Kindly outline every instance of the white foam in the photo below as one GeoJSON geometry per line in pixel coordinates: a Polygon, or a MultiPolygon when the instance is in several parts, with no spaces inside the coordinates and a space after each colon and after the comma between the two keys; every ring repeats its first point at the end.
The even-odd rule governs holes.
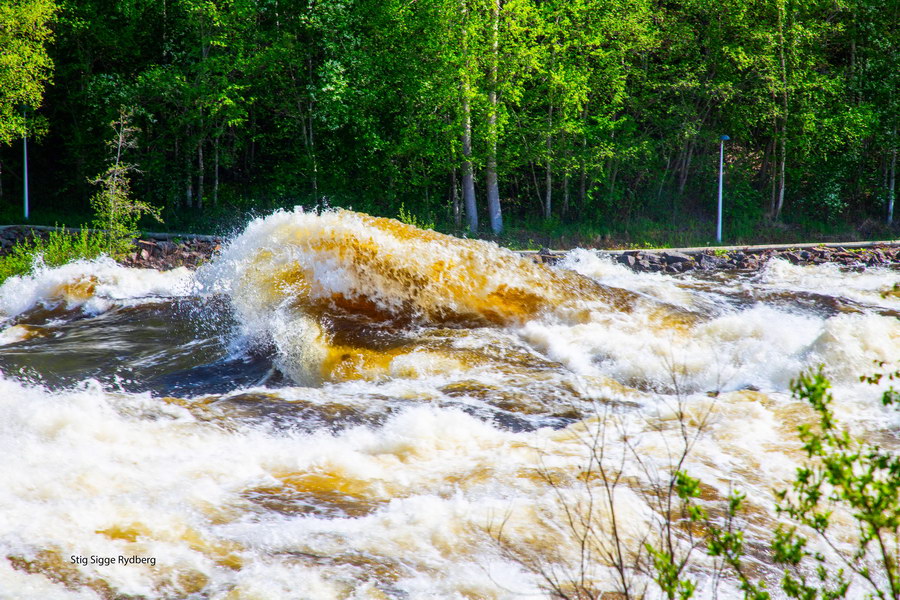
{"type": "Polygon", "coordinates": [[[102,313],[114,306],[131,303],[152,302],[160,299],[187,295],[192,289],[192,273],[183,267],[163,272],[150,269],[138,269],[121,266],[108,257],[91,260],[79,260],[54,268],[40,266],[30,275],[9,277],[0,287],[0,318],[14,317],[38,306],[72,309],[79,308],[90,314],[102,313]]]}
{"type": "MultiPolygon", "coordinates": [[[[602,421],[590,418],[561,431],[509,432],[456,410],[416,405],[398,413],[379,426],[350,428],[338,434],[279,432],[226,422],[226,428],[195,419],[186,409],[143,395],[111,393],[90,382],[73,391],[55,392],[0,379],[0,448],[9,466],[0,473],[0,537],[7,555],[31,556],[50,548],[64,556],[136,554],[156,556],[159,567],[79,568],[83,576],[104,581],[120,592],[158,598],[160,582],[177,573],[199,573],[209,581],[203,588],[212,597],[225,597],[228,592],[275,597],[333,598],[401,590],[412,597],[469,595],[500,599],[540,593],[540,579],[524,573],[521,565],[502,556],[491,534],[503,522],[508,542],[524,552],[549,552],[565,562],[578,560],[566,543],[562,501],[576,504],[586,491],[581,478],[594,429],[602,421]],[[331,486],[349,506],[363,506],[361,515],[282,514],[248,502],[248,491],[279,488],[285,482],[314,494],[320,489],[327,504],[331,486]],[[219,563],[229,553],[243,565],[237,572],[219,563]],[[133,540],[101,532],[136,530],[133,540]],[[374,565],[394,574],[380,579],[371,573],[374,565]],[[553,473],[559,488],[548,487],[543,473],[553,473]]],[[[792,472],[792,431],[781,422],[777,412],[789,399],[742,392],[712,400],[701,394],[683,398],[692,420],[712,410],[707,435],[701,438],[685,467],[724,495],[732,483],[744,488],[755,506],[771,510],[770,487],[787,484],[792,472]]],[[[625,481],[646,481],[649,473],[664,473],[681,438],[671,398],[661,397],[644,409],[613,412],[606,438],[609,465],[625,469],[625,481]],[[625,435],[640,454],[633,454],[623,442],[625,435]]],[[[641,539],[654,515],[639,487],[623,484],[615,493],[622,536],[631,543],[641,539]]],[[[17,595],[36,587],[19,571],[0,568],[0,588],[17,595]]],[[[44,583],[52,597],[91,597],[85,593],[44,583]]],[[[316,390],[321,399],[339,399],[347,385],[316,390]]],[[[601,503],[593,517],[600,527],[610,516],[601,503]]],[[[408,393],[435,393],[423,384],[408,383],[408,393]]],[[[303,388],[289,388],[284,398],[305,398],[303,388]]]]}
{"type": "MultiPolygon", "coordinates": [[[[643,293],[662,303],[700,310],[694,322],[660,319],[660,306],[650,301],[636,303],[632,311],[613,312],[599,305],[582,324],[536,320],[528,323],[520,330],[524,340],[577,373],[609,375],[621,381],[672,389],[673,375],[685,390],[733,390],[749,386],[774,391],[787,391],[790,382],[802,370],[812,369],[824,362],[827,373],[837,384],[853,383],[861,373],[870,373],[880,361],[885,371],[900,367],[900,323],[894,318],[869,313],[826,317],[802,311],[757,304],[742,309],[731,308],[726,301],[711,299],[709,292],[693,290],[693,280],[654,273],[642,275],[586,250],[571,251],[562,265],[608,284],[643,293]]],[[[783,261],[772,261],[761,281],[750,283],[737,279],[737,285],[756,285],[788,291],[820,291],[843,294],[875,306],[892,306],[894,301],[881,295],[896,282],[896,274],[881,268],[871,273],[846,273],[831,265],[798,268],[783,261]]]]}
{"type": "Polygon", "coordinates": [[[698,299],[697,295],[685,290],[679,279],[667,274],[659,272],[638,273],[616,262],[609,256],[602,256],[592,251],[583,249],[574,249],[566,254],[558,266],[562,268],[569,269],[607,285],[650,295],[660,301],[683,307],[692,307],[698,299]]]}
{"type": "Polygon", "coordinates": [[[900,297],[895,292],[891,293],[900,281],[900,275],[896,270],[884,267],[873,267],[860,271],[848,271],[833,263],[801,266],[792,264],[786,260],[776,259],[768,262],[762,273],[761,284],[777,289],[805,291],[841,298],[846,298],[868,305],[893,309],[900,309],[900,297]]]}
{"type": "MultiPolygon", "coordinates": [[[[486,467],[494,461],[496,449],[508,446],[514,437],[456,411],[417,410],[401,414],[382,430],[354,429],[336,438],[326,434],[279,436],[251,429],[231,432],[196,421],[183,409],[142,396],[112,394],[91,383],[71,392],[53,392],[0,379],[0,449],[9,465],[0,475],[0,534],[6,554],[33,557],[40,550],[55,549],[61,556],[139,554],[157,557],[158,569],[140,566],[78,567],[85,577],[104,580],[121,592],[157,597],[158,576],[167,572],[198,572],[218,586],[231,584],[248,591],[274,589],[302,571],[313,597],[330,598],[341,586],[340,568],[290,566],[290,559],[274,560],[271,539],[253,551],[260,532],[278,531],[289,548],[304,547],[327,557],[336,536],[350,524],[365,530],[360,521],[335,519],[304,519],[322,530],[323,538],[290,536],[273,514],[259,514],[260,519],[222,529],[216,522],[236,508],[247,510],[241,492],[274,482],[284,474],[331,473],[359,488],[368,502],[410,497],[409,505],[392,500],[389,509],[373,520],[381,525],[342,549],[420,565],[423,570],[473,560],[452,550],[454,545],[470,543],[454,539],[467,526],[472,499],[458,501],[451,523],[444,520],[440,508],[456,486],[447,483],[455,471],[463,477],[476,464],[486,467]],[[215,544],[237,543],[234,551],[248,566],[237,574],[216,564],[215,544]],[[134,541],[103,535],[101,531],[136,529],[134,541]],[[426,521],[435,529],[433,535],[422,537],[426,521]]],[[[34,587],[17,572],[0,570],[0,588],[16,595],[34,587]]],[[[525,446],[517,452],[526,457],[532,453],[525,446]]],[[[481,585],[490,586],[490,579],[482,576],[481,585]]]]}

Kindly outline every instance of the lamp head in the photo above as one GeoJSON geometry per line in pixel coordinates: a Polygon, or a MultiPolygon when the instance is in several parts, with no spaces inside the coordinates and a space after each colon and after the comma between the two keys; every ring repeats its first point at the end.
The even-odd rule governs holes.
{"type": "Polygon", "coordinates": [[[721,141],[726,141],[730,140],[730,137],[727,135],[721,135],[720,138],[721,141]]]}

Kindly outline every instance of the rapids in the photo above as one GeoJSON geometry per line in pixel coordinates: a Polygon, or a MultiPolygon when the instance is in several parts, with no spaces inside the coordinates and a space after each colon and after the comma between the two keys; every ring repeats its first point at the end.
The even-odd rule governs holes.
{"type": "MultiPolygon", "coordinates": [[[[886,385],[862,384],[859,375],[900,369],[900,302],[897,270],[842,271],[830,265],[800,267],[774,260],[760,274],[638,274],[586,250],[571,251],[559,267],[542,266],[490,243],[456,238],[349,211],[293,211],[254,220],[210,262],[194,272],[129,269],[107,259],[81,261],[4,282],[0,295],[0,598],[206,598],[218,600],[300,598],[551,598],[543,572],[568,582],[579,575],[578,527],[565,520],[589,498],[600,498],[590,516],[602,549],[610,549],[613,519],[623,546],[636,553],[657,536],[661,515],[652,492],[690,443],[684,468],[703,481],[703,500],[712,506],[735,488],[747,493],[746,535],[754,568],[763,577],[777,577],[759,546],[777,521],[772,490],[787,487],[803,455],[795,431],[812,413],[788,391],[798,372],[822,365],[835,387],[837,417],[856,434],[900,451],[898,414],[877,401],[886,385]]],[[[696,552],[689,571],[701,597],[741,598],[734,580],[716,581],[711,560],[696,552]]],[[[593,590],[615,592],[620,584],[603,551],[590,560],[586,572],[593,590]]],[[[645,573],[629,572],[634,589],[655,589],[645,573]]]]}

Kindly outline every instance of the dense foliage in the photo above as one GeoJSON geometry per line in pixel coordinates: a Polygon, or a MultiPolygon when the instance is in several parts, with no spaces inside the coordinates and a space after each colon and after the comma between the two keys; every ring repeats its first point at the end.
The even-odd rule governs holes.
{"type": "MultiPolygon", "coordinates": [[[[0,146],[10,143],[13,138],[24,134],[28,128],[26,124],[26,115],[28,106],[40,104],[45,85],[50,75],[52,64],[46,45],[52,38],[49,20],[57,7],[52,0],[0,0],[0,146]]],[[[33,129],[41,123],[31,123],[33,129]]]]}
{"type": "Polygon", "coordinates": [[[726,134],[729,232],[766,217],[783,220],[886,219],[895,183],[898,122],[900,118],[900,4],[890,0],[527,0],[309,0],[301,3],[278,0],[56,0],[0,0],[0,77],[16,80],[0,97],[0,177],[8,179],[3,202],[10,205],[20,153],[9,137],[22,131],[14,105],[28,103],[38,108],[35,94],[50,72],[45,47],[56,66],[52,84],[36,112],[50,127],[33,160],[37,203],[84,210],[93,191],[88,180],[106,166],[106,127],[123,106],[134,107],[139,136],[130,160],[143,172],[133,185],[141,199],[165,209],[166,221],[176,223],[186,215],[221,215],[282,205],[343,205],[395,217],[399,206],[442,227],[501,228],[504,220],[598,223],[647,217],[671,222],[714,214],[720,134],[726,134]],[[52,44],[45,24],[55,8],[52,44]]]}

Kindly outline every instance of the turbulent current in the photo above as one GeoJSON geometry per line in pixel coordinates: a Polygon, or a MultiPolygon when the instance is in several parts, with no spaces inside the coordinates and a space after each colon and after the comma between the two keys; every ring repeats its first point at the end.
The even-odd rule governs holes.
{"type": "MultiPolygon", "coordinates": [[[[813,413],[789,392],[792,378],[821,364],[834,387],[836,417],[857,436],[900,451],[898,414],[878,401],[887,384],[862,384],[858,376],[900,369],[899,271],[875,268],[854,272],[827,265],[801,267],[775,260],[757,274],[636,274],[587,250],[574,250],[556,268],[540,265],[488,242],[462,240],[357,213],[295,211],[256,219],[215,258],[195,272],[128,269],[106,259],[79,262],[7,280],[0,292],[0,599],[187,598],[208,599],[547,598],[580,582],[598,594],[629,589],[658,595],[642,554],[665,530],[659,487],[679,467],[703,481],[701,500],[713,511],[733,489],[748,495],[743,524],[754,574],[778,581],[764,545],[778,518],[773,490],[787,488],[804,456],[796,431],[813,413]],[[585,526],[592,529],[590,553],[581,543],[585,526]]],[[[702,597],[741,597],[736,584],[698,549],[686,569],[702,597]]],[[[854,529],[851,520],[838,518],[837,528],[854,529]]]]}

